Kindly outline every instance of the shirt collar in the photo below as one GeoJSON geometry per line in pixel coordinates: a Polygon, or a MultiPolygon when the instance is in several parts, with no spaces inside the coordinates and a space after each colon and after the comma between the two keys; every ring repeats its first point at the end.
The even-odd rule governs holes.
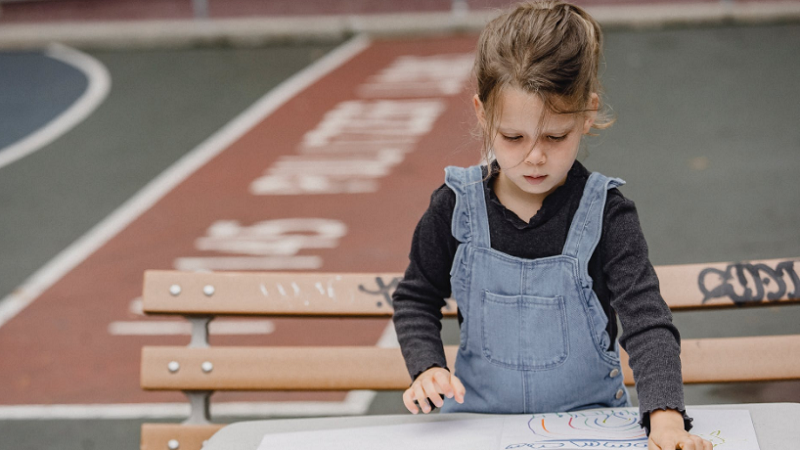
{"type": "Polygon", "coordinates": [[[491,170],[488,177],[486,176],[488,171],[487,166],[483,167],[484,179],[484,190],[489,201],[500,211],[504,218],[513,224],[516,228],[521,229],[538,226],[548,220],[561,210],[575,192],[583,186],[590,173],[581,163],[576,160],[568,172],[565,183],[557,188],[549,195],[545,199],[539,211],[527,222],[520,218],[500,202],[493,189],[494,182],[499,174],[499,165],[495,159],[490,164],[491,170]]]}

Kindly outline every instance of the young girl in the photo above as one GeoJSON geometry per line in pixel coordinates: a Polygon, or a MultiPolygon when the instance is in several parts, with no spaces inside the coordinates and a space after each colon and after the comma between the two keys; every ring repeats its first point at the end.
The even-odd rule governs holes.
{"type": "Polygon", "coordinates": [[[587,171],[576,159],[582,135],[611,124],[601,113],[598,74],[602,37],[599,25],[581,8],[556,1],[522,4],[489,23],[479,39],[475,67],[478,91],[472,102],[483,133],[485,166],[446,169],[445,183],[432,194],[431,203],[414,232],[409,267],[393,296],[395,327],[413,383],[402,397],[411,413],[432,411],[428,400],[444,412],[533,413],[631,405],[622,380],[617,339],[617,314],[624,328],[619,342],[627,350],[636,379],[642,425],[648,429],[650,449],[711,450],[711,443],[686,432],[691,420],[684,415],[679,336],[660,293],[633,203],[615,189],[625,182],[587,171]],[[453,374],[447,368],[440,335],[443,301],[451,295],[459,302],[460,346],[453,374]]]}

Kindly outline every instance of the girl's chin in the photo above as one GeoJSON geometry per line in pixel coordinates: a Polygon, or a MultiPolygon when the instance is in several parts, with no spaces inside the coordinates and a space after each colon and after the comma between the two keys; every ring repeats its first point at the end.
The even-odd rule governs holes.
{"type": "Polygon", "coordinates": [[[532,195],[540,195],[548,193],[551,190],[545,186],[541,184],[534,185],[526,184],[517,185],[517,186],[521,192],[532,195]]]}

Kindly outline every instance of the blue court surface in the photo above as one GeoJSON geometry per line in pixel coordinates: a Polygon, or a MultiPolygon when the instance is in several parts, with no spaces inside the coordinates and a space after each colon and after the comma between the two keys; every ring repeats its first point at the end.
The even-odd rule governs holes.
{"type": "Polygon", "coordinates": [[[78,100],[87,88],[89,81],[86,74],[79,68],[48,55],[44,52],[5,52],[0,54],[0,115],[0,149],[5,148],[11,144],[37,131],[65,111],[78,100]]]}

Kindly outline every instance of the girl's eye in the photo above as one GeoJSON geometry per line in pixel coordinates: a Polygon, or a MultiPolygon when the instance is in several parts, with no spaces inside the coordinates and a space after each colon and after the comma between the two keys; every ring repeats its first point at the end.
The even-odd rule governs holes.
{"type": "Polygon", "coordinates": [[[522,137],[520,136],[509,136],[503,135],[503,138],[508,141],[513,142],[519,141],[522,137]]]}
{"type": "Polygon", "coordinates": [[[567,137],[566,133],[565,135],[557,136],[548,136],[549,141],[558,142],[562,141],[567,137]]]}

